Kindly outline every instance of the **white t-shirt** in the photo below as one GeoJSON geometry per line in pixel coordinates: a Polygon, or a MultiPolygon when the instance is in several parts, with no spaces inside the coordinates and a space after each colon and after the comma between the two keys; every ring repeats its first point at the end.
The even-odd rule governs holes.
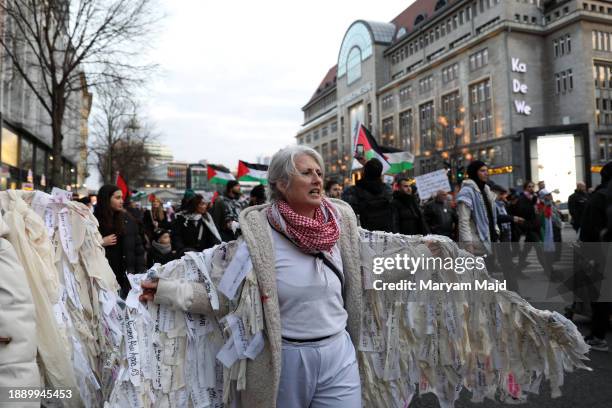
{"type": "MultiPolygon", "coordinates": [[[[340,281],[334,272],[324,264],[322,260],[302,252],[285,237],[273,229],[272,232],[276,255],[276,278],[280,310],[282,337],[301,340],[314,339],[333,335],[345,329],[348,315],[343,306],[342,289],[340,281]]],[[[339,249],[336,244],[332,249],[331,254],[327,253],[329,259],[342,271],[342,262],[339,249]]]]}

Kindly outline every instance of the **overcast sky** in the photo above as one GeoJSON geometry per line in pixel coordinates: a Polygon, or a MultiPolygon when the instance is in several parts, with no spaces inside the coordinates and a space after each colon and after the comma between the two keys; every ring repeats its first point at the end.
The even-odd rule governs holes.
{"type": "Polygon", "coordinates": [[[312,0],[307,2],[279,0],[217,2],[197,0],[163,0],[167,17],[160,32],[152,57],[161,67],[160,78],[156,80],[143,104],[162,136],[161,142],[170,146],[176,160],[193,162],[203,159],[235,168],[239,159],[255,161],[258,156],[270,155],[280,148],[293,143],[303,119],[301,108],[309,99],[329,68],[335,64],[343,36],[351,23],[358,19],[388,22],[411,4],[413,0],[312,0]]]}

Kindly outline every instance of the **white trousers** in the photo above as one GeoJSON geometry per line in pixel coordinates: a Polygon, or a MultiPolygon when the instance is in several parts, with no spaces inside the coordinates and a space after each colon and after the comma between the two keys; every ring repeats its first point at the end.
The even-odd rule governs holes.
{"type": "Polygon", "coordinates": [[[345,330],[335,335],[319,342],[303,343],[294,343],[283,341],[282,350],[282,362],[281,375],[277,400],[277,408],[361,408],[361,387],[358,367],[355,350],[349,335],[345,330]]]}

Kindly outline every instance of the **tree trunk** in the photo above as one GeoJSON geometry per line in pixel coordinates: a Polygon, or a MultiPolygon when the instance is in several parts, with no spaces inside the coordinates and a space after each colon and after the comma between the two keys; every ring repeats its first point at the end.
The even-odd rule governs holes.
{"type": "Polygon", "coordinates": [[[52,108],[51,117],[52,121],[51,125],[52,129],[52,153],[53,159],[51,162],[51,181],[49,185],[58,187],[65,188],[63,177],[62,155],[63,147],[63,135],[62,128],[64,116],[66,99],[63,96],[64,93],[62,89],[61,91],[56,93],[59,97],[54,95],[52,103],[52,108]]]}

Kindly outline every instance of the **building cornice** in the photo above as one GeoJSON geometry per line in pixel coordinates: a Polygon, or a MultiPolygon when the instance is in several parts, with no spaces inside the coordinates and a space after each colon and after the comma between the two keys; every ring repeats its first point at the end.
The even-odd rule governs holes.
{"type": "Polygon", "coordinates": [[[413,79],[437,66],[447,64],[449,60],[461,54],[479,44],[503,32],[527,33],[542,36],[546,36],[565,27],[580,21],[587,21],[612,24],[612,16],[604,15],[594,12],[583,10],[576,10],[561,18],[544,26],[523,23],[510,20],[501,20],[486,31],[444,54],[443,58],[439,58],[433,61],[426,62],[421,67],[390,82],[381,87],[377,91],[377,95],[384,93],[413,79]]]}
{"type": "Polygon", "coordinates": [[[318,102],[335,91],[336,91],[337,88],[335,84],[331,86],[326,90],[325,90],[319,95],[314,99],[310,100],[307,104],[300,109],[304,112],[305,111],[318,102]]]}
{"type": "Polygon", "coordinates": [[[327,111],[318,116],[312,120],[303,124],[301,128],[296,135],[296,137],[300,136],[305,133],[311,130],[315,127],[328,120],[337,117],[337,104],[327,111]]]}

